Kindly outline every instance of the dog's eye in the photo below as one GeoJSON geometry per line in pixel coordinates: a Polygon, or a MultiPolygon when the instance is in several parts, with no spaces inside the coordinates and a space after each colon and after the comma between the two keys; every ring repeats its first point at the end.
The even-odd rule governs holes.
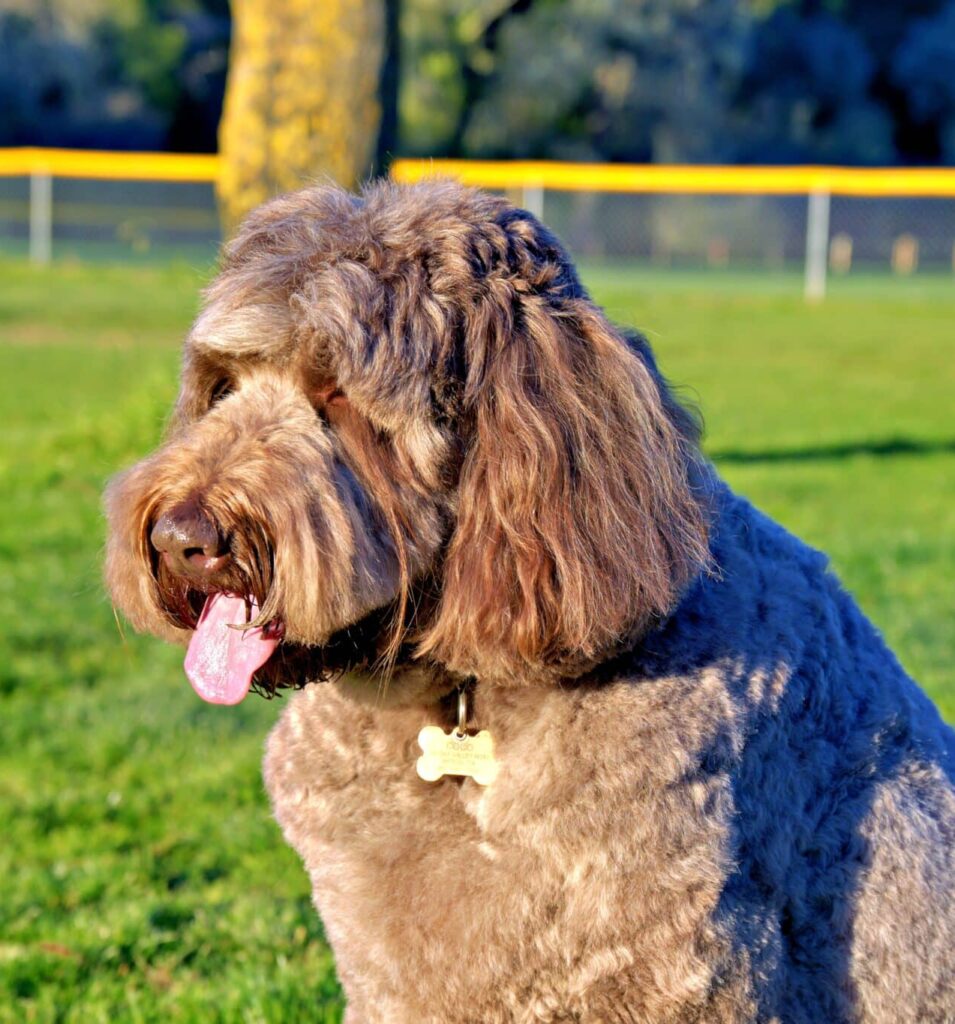
{"type": "Polygon", "coordinates": [[[223,378],[216,382],[211,391],[209,403],[210,408],[229,395],[235,389],[232,381],[227,378],[223,378]]]}

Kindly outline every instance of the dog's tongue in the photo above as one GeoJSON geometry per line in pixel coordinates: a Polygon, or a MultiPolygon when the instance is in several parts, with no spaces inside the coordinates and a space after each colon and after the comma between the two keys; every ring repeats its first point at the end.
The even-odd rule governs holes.
{"type": "Polygon", "coordinates": [[[186,674],[195,692],[205,701],[217,704],[232,705],[241,702],[249,691],[253,675],[268,659],[278,645],[278,639],[258,627],[247,629],[234,628],[244,625],[258,614],[258,608],[254,600],[221,593],[208,597],[186,654],[184,665],[186,674]]]}

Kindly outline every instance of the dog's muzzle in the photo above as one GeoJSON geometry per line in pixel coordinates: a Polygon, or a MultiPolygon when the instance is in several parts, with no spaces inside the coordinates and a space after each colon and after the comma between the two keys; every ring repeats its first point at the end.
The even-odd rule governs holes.
{"type": "Polygon", "coordinates": [[[252,685],[254,675],[274,652],[281,638],[281,625],[264,626],[253,624],[259,613],[258,602],[248,586],[242,585],[229,544],[218,524],[193,496],[161,513],[149,532],[149,542],[166,573],[180,581],[188,601],[191,595],[203,601],[202,610],[195,624],[185,661],[186,674],[198,695],[210,703],[234,704],[244,699],[252,685]]]}

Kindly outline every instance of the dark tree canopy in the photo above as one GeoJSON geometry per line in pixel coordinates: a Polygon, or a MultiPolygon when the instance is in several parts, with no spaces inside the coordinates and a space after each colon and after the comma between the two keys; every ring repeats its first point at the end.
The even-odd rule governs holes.
{"type": "MultiPolygon", "coordinates": [[[[388,46],[381,93],[382,124],[375,163],[381,169],[393,155],[563,158],[588,160],[891,163],[955,163],[955,0],[655,0],[386,0],[388,46]]],[[[215,150],[230,38],[228,0],[90,0],[81,7],[66,0],[0,0],[0,145],[34,144],[209,151],[215,150]]]]}

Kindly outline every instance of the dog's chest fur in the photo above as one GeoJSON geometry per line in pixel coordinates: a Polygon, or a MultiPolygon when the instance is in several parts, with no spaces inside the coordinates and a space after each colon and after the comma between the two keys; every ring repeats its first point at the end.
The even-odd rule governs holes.
{"type": "Polygon", "coordinates": [[[709,923],[727,867],[727,790],[725,777],[688,778],[694,757],[686,751],[685,720],[653,714],[653,732],[639,727],[661,695],[623,683],[571,689],[478,692],[474,721],[494,734],[502,771],[490,787],[449,778],[430,784],[416,777],[417,733],[424,724],[447,725],[438,709],[375,711],[344,696],[342,685],[311,686],[296,697],[271,737],[265,770],[277,817],[306,864],[356,1021],[572,1021],[573,1007],[599,1002],[622,1007],[621,979],[630,990],[626,1005],[648,1007],[696,1002],[712,981],[718,937],[709,923]],[[692,863],[694,884],[685,886],[681,867],[692,863]],[[682,948],[674,971],[674,938],[682,948]],[[698,812],[688,819],[687,803],[698,812]]]}

